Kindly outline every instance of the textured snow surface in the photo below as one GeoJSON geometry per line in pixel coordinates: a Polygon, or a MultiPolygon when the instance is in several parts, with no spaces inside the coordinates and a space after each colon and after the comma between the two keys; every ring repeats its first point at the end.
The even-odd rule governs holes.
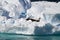
{"type": "Polygon", "coordinates": [[[53,2],[40,1],[42,2],[38,1],[40,2],[30,2],[30,0],[0,0],[0,32],[5,33],[10,33],[23,34],[27,34],[31,35],[31,34],[35,35],[48,34],[54,34],[54,33],[58,34],[60,31],[60,2],[57,3],[53,2]],[[41,18],[39,22],[33,21],[33,22],[30,20],[27,21],[26,19],[29,18],[37,20],[40,18],[41,18]]]}

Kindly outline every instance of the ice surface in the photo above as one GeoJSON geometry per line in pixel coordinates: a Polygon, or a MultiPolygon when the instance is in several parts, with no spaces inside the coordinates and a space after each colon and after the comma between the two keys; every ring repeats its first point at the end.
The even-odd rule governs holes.
{"type": "Polygon", "coordinates": [[[53,2],[40,1],[42,2],[38,1],[40,2],[30,2],[30,0],[0,0],[0,32],[5,33],[11,33],[22,34],[35,35],[49,34],[53,34],[56,33],[56,35],[59,31],[60,33],[60,2],[57,3],[53,2]],[[40,17],[40,21],[38,22],[29,20],[25,20],[28,18],[38,20],[40,17]]]}
{"type": "Polygon", "coordinates": [[[31,6],[30,0],[1,0],[0,5],[0,15],[2,15],[3,11],[3,10],[8,12],[8,16],[13,18],[16,19],[20,17],[20,14],[21,16],[23,12],[25,15],[27,8],[28,10],[31,6]]]}

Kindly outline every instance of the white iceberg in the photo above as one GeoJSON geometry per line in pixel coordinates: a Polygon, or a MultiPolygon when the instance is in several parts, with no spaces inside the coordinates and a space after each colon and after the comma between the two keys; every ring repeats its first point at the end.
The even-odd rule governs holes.
{"type": "Polygon", "coordinates": [[[30,2],[30,0],[0,0],[0,31],[1,33],[16,33],[16,34],[27,34],[27,35],[47,35],[47,34],[59,34],[60,31],[60,2],[56,3],[55,2],[45,2],[45,1],[43,1],[41,2],[39,1],[39,2],[30,2]],[[29,20],[26,20],[27,18],[31,18],[29,20]],[[35,20],[35,21],[32,21],[31,19],[35,20]],[[38,20],[39,19],[38,23],[36,20],[38,20]],[[40,18],[40,19],[39,18],[40,18]]]}

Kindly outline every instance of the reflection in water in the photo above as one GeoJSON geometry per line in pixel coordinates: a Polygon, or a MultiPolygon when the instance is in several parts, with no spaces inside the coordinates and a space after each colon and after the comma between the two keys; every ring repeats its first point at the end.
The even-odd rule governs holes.
{"type": "Polygon", "coordinates": [[[18,35],[14,35],[4,34],[0,34],[0,40],[60,40],[60,36],[30,36],[18,35]]]}

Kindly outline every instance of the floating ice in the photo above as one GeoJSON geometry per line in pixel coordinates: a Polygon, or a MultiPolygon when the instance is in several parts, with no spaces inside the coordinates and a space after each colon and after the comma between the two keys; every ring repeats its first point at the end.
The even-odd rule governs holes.
{"type": "Polygon", "coordinates": [[[33,35],[37,35],[50,34],[56,34],[54,33],[58,34],[56,33],[60,32],[60,2],[57,3],[53,2],[44,2],[46,1],[39,2],[41,1],[37,2],[30,2],[30,0],[0,0],[0,32],[5,33],[10,33],[23,34],[33,35]],[[34,19],[34,20],[38,20],[38,19],[41,21],[38,22],[30,20],[26,20],[27,18],[34,19]],[[40,18],[41,19],[39,19],[39,18],[40,18]]]}

